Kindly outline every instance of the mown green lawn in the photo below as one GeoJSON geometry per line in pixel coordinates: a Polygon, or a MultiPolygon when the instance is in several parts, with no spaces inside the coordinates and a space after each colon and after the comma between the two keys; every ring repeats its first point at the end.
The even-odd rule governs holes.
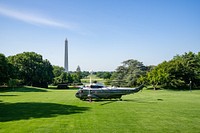
{"type": "Polygon", "coordinates": [[[101,78],[100,78],[95,75],[90,75],[88,76],[85,78],[81,79],[81,82],[84,83],[90,83],[90,77],[91,76],[92,80],[92,82],[96,81],[102,83],[106,82],[105,81],[105,79],[101,78]]]}
{"type": "Polygon", "coordinates": [[[156,91],[148,90],[144,90],[133,95],[122,96],[123,101],[112,100],[96,101],[90,103],[86,101],[81,101],[74,96],[76,90],[58,90],[34,88],[28,87],[30,88],[22,88],[6,91],[0,91],[0,133],[19,133],[23,132],[27,133],[31,132],[32,133],[132,133],[136,132],[141,133],[164,133],[200,133],[200,91],[174,91],[160,90],[156,91]]]}

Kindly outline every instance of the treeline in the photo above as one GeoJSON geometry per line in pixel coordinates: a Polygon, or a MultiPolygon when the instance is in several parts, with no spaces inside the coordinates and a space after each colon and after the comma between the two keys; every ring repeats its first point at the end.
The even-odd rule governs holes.
{"type": "Polygon", "coordinates": [[[43,60],[42,56],[36,53],[32,52],[25,52],[16,55],[7,57],[7,58],[2,54],[0,54],[0,60],[1,64],[0,69],[1,72],[0,77],[0,84],[6,84],[9,86],[28,85],[32,86],[41,87],[47,88],[49,83],[51,83],[54,75],[53,74],[53,68],[51,64],[48,60],[43,60]]]}
{"type": "Polygon", "coordinates": [[[161,63],[152,70],[145,75],[140,78],[140,81],[145,82],[145,81],[150,84],[153,85],[153,86],[155,90],[158,85],[162,85],[163,87],[170,88],[178,89],[193,88],[200,88],[200,52],[199,52],[196,54],[192,52],[188,52],[190,53],[185,53],[182,55],[178,55],[169,61],[165,61],[161,63]]]}
{"type": "Polygon", "coordinates": [[[168,61],[165,61],[156,66],[144,66],[143,63],[133,59],[125,61],[122,63],[123,65],[118,67],[114,73],[112,75],[110,79],[110,83],[111,85],[120,86],[125,86],[130,87],[135,86],[141,84],[152,85],[154,89],[158,88],[158,86],[160,86],[166,88],[181,89],[196,88],[200,88],[200,52],[196,54],[192,52],[187,52],[189,53],[185,53],[182,55],[178,55],[174,56],[174,58],[168,61]]]}
{"type": "MultiPolygon", "coordinates": [[[[154,89],[159,87],[180,89],[187,88],[200,88],[200,52],[196,54],[192,52],[189,52],[182,55],[178,55],[174,56],[171,60],[163,62],[156,66],[146,66],[141,62],[137,60],[132,59],[123,61],[121,66],[117,67],[114,72],[104,72],[106,71],[98,72],[92,72],[95,76],[105,79],[105,84],[108,85],[122,87],[133,87],[141,84],[152,85],[154,89]]],[[[19,85],[27,85],[39,87],[43,87],[47,88],[49,84],[55,85],[62,84],[70,84],[77,85],[81,84],[81,79],[90,75],[89,71],[82,71],[79,65],[75,71],[66,73],[63,67],[56,66],[52,66],[48,60],[42,58],[42,56],[34,52],[25,52],[12,56],[6,57],[2,54],[0,54],[0,85],[14,86],[19,85]]]]}
{"type": "Polygon", "coordinates": [[[68,73],[64,72],[64,68],[56,66],[52,66],[50,62],[47,60],[42,58],[42,55],[38,54],[34,52],[24,52],[13,56],[5,57],[5,55],[4,54],[0,54],[0,85],[6,85],[10,87],[25,85],[39,87],[48,88],[48,85],[51,84],[56,85],[60,83],[67,83],[65,84],[72,83],[80,83],[81,76],[81,72],[74,72],[68,73]]]}
{"type": "Polygon", "coordinates": [[[53,80],[52,85],[64,84],[73,85],[80,85],[82,84],[81,81],[82,78],[88,76],[89,74],[89,72],[83,71],[82,73],[80,66],[77,67],[76,71],[72,72],[73,71],[67,72],[65,72],[64,68],[59,66],[53,66],[54,79],[53,80]]]}

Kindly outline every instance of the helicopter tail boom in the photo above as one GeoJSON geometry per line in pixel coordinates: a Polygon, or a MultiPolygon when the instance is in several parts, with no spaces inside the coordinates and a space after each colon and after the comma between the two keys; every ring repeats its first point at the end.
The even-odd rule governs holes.
{"type": "Polygon", "coordinates": [[[143,84],[139,86],[134,89],[134,93],[141,91],[143,89],[144,85],[143,84]]]}

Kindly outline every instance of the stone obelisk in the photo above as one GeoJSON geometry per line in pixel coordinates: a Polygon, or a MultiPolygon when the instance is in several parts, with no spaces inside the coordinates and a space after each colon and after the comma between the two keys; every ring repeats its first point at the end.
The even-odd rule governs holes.
{"type": "Polygon", "coordinates": [[[64,66],[65,72],[68,72],[68,41],[66,37],[65,42],[65,53],[64,62],[64,66]]]}

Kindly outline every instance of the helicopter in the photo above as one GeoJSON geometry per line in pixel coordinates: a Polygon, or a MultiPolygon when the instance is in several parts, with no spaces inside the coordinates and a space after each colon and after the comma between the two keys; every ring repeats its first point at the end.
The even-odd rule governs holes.
{"type": "Polygon", "coordinates": [[[122,95],[126,95],[136,93],[143,89],[144,85],[143,84],[135,88],[121,88],[105,87],[104,85],[96,83],[95,83],[81,87],[76,93],[75,96],[81,100],[85,100],[88,99],[91,103],[92,99],[119,99],[121,102],[122,98],[121,100],[122,95]]]}

